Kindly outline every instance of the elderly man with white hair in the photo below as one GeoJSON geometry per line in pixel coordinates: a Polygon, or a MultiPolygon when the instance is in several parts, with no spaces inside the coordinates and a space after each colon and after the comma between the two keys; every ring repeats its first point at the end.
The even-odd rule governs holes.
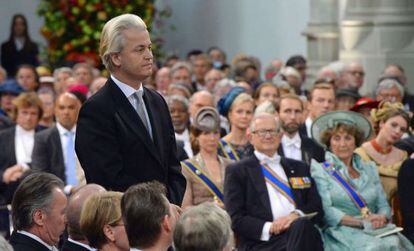
{"type": "Polygon", "coordinates": [[[386,78],[379,82],[375,92],[377,102],[378,101],[387,101],[393,103],[398,102],[402,102],[402,100],[404,96],[404,89],[400,83],[397,80],[389,78],[390,79],[386,78]]]}
{"type": "Polygon", "coordinates": [[[302,95],[306,94],[302,88],[302,79],[300,74],[298,70],[297,70],[293,67],[288,66],[288,67],[283,68],[281,71],[282,78],[288,82],[290,86],[294,89],[296,94],[298,95],[302,95]]]}
{"type": "Polygon", "coordinates": [[[279,156],[278,149],[281,138],[280,125],[274,116],[269,114],[259,114],[252,119],[247,135],[250,142],[254,147],[254,154],[228,166],[225,172],[224,195],[224,204],[232,220],[232,227],[239,240],[239,250],[259,250],[286,251],[323,250],[321,236],[313,224],[320,220],[323,215],[321,200],[313,180],[310,176],[309,166],[303,162],[279,156]],[[316,216],[311,221],[302,215],[317,212],[316,216]]]}
{"type": "Polygon", "coordinates": [[[176,225],[173,237],[173,245],[176,251],[191,251],[195,250],[200,251],[228,251],[232,250],[232,238],[231,221],[229,215],[223,209],[212,203],[207,202],[193,207],[183,213],[176,225]]]}

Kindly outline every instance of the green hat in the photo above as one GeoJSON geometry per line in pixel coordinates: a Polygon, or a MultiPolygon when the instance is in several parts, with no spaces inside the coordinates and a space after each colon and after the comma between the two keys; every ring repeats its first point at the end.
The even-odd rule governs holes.
{"type": "Polygon", "coordinates": [[[317,118],[312,124],[311,131],[312,137],[316,142],[324,147],[326,147],[321,141],[320,136],[325,130],[330,129],[335,127],[339,124],[343,124],[355,126],[357,128],[363,133],[365,140],[369,138],[372,132],[371,123],[362,115],[358,113],[350,111],[334,111],[325,114],[317,118]]]}

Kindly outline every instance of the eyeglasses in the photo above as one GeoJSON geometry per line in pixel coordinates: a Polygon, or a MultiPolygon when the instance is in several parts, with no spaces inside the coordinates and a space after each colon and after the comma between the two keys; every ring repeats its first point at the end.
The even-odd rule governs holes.
{"type": "Polygon", "coordinates": [[[271,136],[276,136],[279,132],[278,130],[272,129],[268,130],[264,129],[260,130],[258,130],[251,132],[254,134],[256,134],[261,137],[265,137],[267,134],[271,136]]]}

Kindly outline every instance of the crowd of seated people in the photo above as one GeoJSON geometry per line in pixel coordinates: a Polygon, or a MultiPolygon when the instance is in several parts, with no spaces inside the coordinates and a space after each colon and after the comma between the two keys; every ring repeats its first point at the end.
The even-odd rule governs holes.
{"type": "Polygon", "coordinates": [[[257,57],[239,54],[229,61],[221,48],[213,47],[206,51],[192,50],[184,59],[174,55],[154,63],[152,76],[144,82],[144,87],[158,91],[164,98],[169,109],[175,133],[177,153],[187,184],[182,205],[169,204],[162,185],[154,183],[139,184],[122,193],[110,192],[94,184],[86,184],[85,174],[75,152],[76,125],[82,104],[106,84],[109,74],[88,62],[67,62],[67,66],[49,69],[36,60],[37,49],[27,33],[27,21],[19,14],[13,20],[13,35],[1,50],[12,47],[20,57],[12,62],[2,53],[0,72],[0,231],[5,240],[0,239],[0,245],[10,249],[8,241],[15,250],[53,250],[55,246],[65,250],[122,250],[230,250],[234,248],[241,250],[414,250],[414,227],[413,156],[414,148],[413,123],[414,99],[407,89],[411,79],[407,79],[403,65],[390,64],[385,67],[372,94],[363,96],[360,90],[364,83],[365,68],[357,62],[333,62],[321,68],[312,84],[307,78],[307,63],[304,57],[295,55],[285,60],[272,60],[262,72],[260,61],[257,57]],[[386,233],[379,239],[374,236],[386,233]]]}

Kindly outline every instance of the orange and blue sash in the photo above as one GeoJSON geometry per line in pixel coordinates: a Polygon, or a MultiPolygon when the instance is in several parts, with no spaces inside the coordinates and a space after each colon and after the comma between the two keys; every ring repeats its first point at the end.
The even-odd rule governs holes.
{"type": "Polygon", "coordinates": [[[261,169],[266,181],[267,182],[271,185],[294,205],[296,205],[293,194],[292,194],[290,185],[286,182],[279,176],[275,173],[265,164],[261,164],[261,169]]]}
{"type": "Polygon", "coordinates": [[[334,180],[338,182],[348,195],[360,211],[362,216],[367,217],[365,216],[369,215],[369,210],[366,203],[364,199],[340,173],[336,171],[332,163],[324,162],[323,165],[324,168],[334,180]]]}
{"type": "Polygon", "coordinates": [[[210,192],[214,197],[216,200],[216,198],[220,200],[223,204],[223,198],[224,198],[222,190],[205,174],[197,164],[190,161],[183,161],[182,160],[181,165],[185,168],[197,178],[201,183],[205,185],[205,186],[210,192]]]}
{"type": "Polygon", "coordinates": [[[219,141],[219,150],[226,158],[231,159],[235,161],[237,161],[240,159],[237,153],[233,147],[228,143],[225,140],[221,139],[219,141]]]}

